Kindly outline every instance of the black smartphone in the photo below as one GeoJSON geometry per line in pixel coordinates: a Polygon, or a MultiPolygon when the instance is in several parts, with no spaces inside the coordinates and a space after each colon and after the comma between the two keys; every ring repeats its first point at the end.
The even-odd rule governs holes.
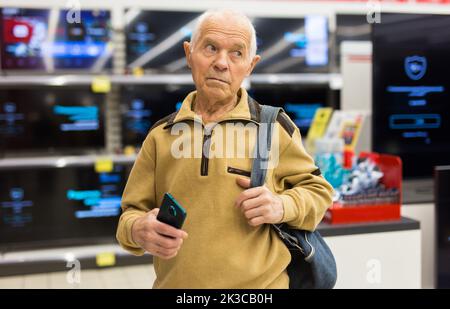
{"type": "Polygon", "coordinates": [[[165,193],[157,218],[160,221],[170,225],[180,230],[184,222],[187,214],[185,209],[180,205],[170,193],[165,193]]]}

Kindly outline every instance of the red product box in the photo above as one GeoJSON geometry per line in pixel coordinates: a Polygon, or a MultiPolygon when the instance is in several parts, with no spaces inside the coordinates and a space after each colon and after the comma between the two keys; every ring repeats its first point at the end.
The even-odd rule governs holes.
{"type": "Polygon", "coordinates": [[[363,158],[370,158],[377,164],[384,175],[380,182],[388,189],[393,188],[398,189],[399,195],[399,203],[369,204],[363,204],[343,205],[339,203],[334,203],[327,211],[324,218],[325,222],[333,224],[352,223],[366,222],[385,221],[400,220],[401,216],[400,212],[402,192],[402,163],[400,157],[396,156],[364,152],[358,157],[363,158]]]}

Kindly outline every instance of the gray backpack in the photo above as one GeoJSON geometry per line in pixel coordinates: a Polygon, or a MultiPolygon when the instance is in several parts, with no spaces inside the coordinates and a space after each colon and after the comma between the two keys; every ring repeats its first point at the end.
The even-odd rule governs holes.
{"type": "MultiPolygon", "coordinates": [[[[287,270],[290,280],[289,289],[330,289],[334,287],[337,279],[337,272],[335,260],[331,251],[317,230],[313,232],[291,228],[285,224],[271,224],[274,229],[290,251],[292,258],[287,270]]],[[[267,172],[271,142],[273,125],[282,109],[265,105],[261,105],[260,120],[260,124],[255,150],[255,157],[252,165],[251,178],[251,187],[263,186],[267,172]]]]}

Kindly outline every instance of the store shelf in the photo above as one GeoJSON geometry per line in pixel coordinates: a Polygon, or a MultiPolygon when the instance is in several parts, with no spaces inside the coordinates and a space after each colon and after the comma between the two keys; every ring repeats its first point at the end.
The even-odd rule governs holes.
{"type": "Polygon", "coordinates": [[[413,230],[420,229],[420,222],[407,218],[403,217],[399,220],[388,221],[368,222],[345,224],[329,224],[324,222],[320,223],[317,229],[323,237],[341,236],[359,234],[364,234],[379,233],[399,231],[413,230]]]}
{"type": "Polygon", "coordinates": [[[104,245],[70,247],[51,249],[45,249],[24,251],[6,252],[0,255],[0,276],[8,276],[25,274],[40,273],[59,271],[69,271],[74,266],[71,262],[76,261],[80,262],[82,269],[88,269],[99,268],[97,257],[102,254],[114,255],[115,260],[112,266],[120,266],[142,264],[148,264],[152,263],[152,257],[149,253],[142,256],[134,256],[127,252],[118,245],[114,244],[104,245]]]}
{"type": "MultiPolygon", "coordinates": [[[[342,79],[340,74],[316,73],[302,73],[300,74],[254,74],[249,77],[248,81],[252,84],[284,84],[327,85],[334,89],[340,89],[342,86],[342,79]]],[[[91,85],[96,76],[92,75],[26,75],[13,75],[9,76],[0,76],[0,87],[28,85],[43,86],[68,86],[91,85]]],[[[138,85],[142,84],[147,85],[156,84],[194,85],[191,74],[155,74],[153,75],[134,76],[132,75],[102,75],[109,78],[112,84],[123,85],[138,85]]]]}
{"type": "Polygon", "coordinates": [[[342,79],[340,74],[318,73],[304,73],[300,74],[254,74],[249,77],[250,84],[293,84],[316,85],[327,85],[334,89],[340,89],[342,86],[342,79]]]}
{"type": "Polygon", "coordinates": [[[25,85],[48,86],[68,86],[91,85],[95,78],[99,76],[104,76],[109,78],[112,84],[124,85],[129,84],[193,84],[192,76],[188,74],[172,75],[166,74],[157,74],[153,75],[134,76],[130,75],[54,75],[56,76],[48,75],[22,75],[0,76],[0,86],[16,86],[25,85]]]}
{"type": "Polygon", "coordinates": [[[0,160],[0,169],[4,168],[15,167],[13,168],[22,167],[53,167],[57,168],[61,167],[72,166],[86,165],[93,164],[100,159],[107,159],[111,160],[115,163],[132,163],[136,160],[136,155],[96,155],[74,156],[43,157],[21,158],[9,158],[0,160]]]}

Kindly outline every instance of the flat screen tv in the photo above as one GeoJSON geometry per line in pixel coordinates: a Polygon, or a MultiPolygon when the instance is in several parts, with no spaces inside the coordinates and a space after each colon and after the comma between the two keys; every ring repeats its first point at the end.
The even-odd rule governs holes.
{"type": "Polygon", "coordinates": [[[285,73],[308,73],[327,72],[329,60],[328,21],[326,16],[314,15],[309,15],[303,18],[278,18],[256,17],[252,19],[256,32],[258,53],[261,57],[261,61],[255,67],[254,73],[274,74],[285,73]]]}
{"type": "Polygon", "coordinates": [[[116,229],[120,212],[120,201],[132,163],[115,163],[112,170],[99,173],[95,171],[94,164],[71,165],[60,168],[54,167],[36,166],[5,168],[0,168],[0,247],[5,250],[12,249],[54,246],[63,246],[114,242],[116,229]]]}
{"type": "Polygon", "coordinates": [[[128,9],[125,13],[126,56],[128,69],[132,69],[138,67],[143,68],[147,71],[165,73],[185,73],[189,72],[185,59],[183,45],[183,41],[189,41],[197,18],[202,13],[198,12],[172,11],[151,11],[135,9],[128,9]]]}
{"type": "Polygon", "coordinates": [[[0,89],[0,153],[34,152],[79,152],[85,149],[99,149],[105,146],[104,118],[105,100],[105,95],[92,93],[89,88],[70,87],[70,88],[53,87],[39,88],[35,87],[21,88],[0,89]]]}
{"type": "Polygon", "coordinates": [[[195,90],[193,86],[169,86],[160,85],[156,86],[127,86],[122,88],[121,95],[122,134],[122,146],[141,146],[150,129],[157,121],[179,109],[182,102],[189,92],[195,90]]]}
{"type": "Polygon", "coordinates": [[[0,8],[1,69],[9,71],[35,71],[42,72],[73,71],[100,72],[112,68],[112,32],[110,11],[102,10],[83,10],[76,12],[65,10],[30,9],[16,8],[0,8]]]}
{"type": "Polygon", "coordinates": [[[376,152],[393,154],[400,156],[403,162],[403,173],[405,178],[432,178],[434,166],[450,164],[450,80],[448,76],[450,65],[450,15],[400,14],[381,14],[381,23],[373,25],[372,33],[373,47],[373,119],[372,124],[373,148],[376,152]]]}
{"type": "Polygon", "coordinates": [[[318,88],[306,89],[293,86],[275,86],[271,87],[266,85],[255,85],[248,91],[250,96],[261,104],[276,106],[283,108],[300,130],[302,136],[306,137],[315,113],[318,108],[328,106],[327,101],[327,93],[325,90],[318,88]]]}

